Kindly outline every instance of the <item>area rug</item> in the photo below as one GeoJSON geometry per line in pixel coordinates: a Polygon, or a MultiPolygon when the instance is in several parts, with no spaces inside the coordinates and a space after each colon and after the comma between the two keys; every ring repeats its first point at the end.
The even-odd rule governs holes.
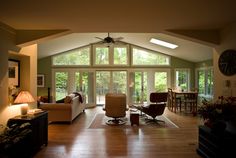
{"type": "Polygon", "coordinates": [[[145,117],[140,116],[139,119],[139,126],[133,125],[132,127],[131,125],[129,117],[129,115],[128,115],[124,118],[123,118],[126,122],[125,124],[121,125],[113,126],[115,125],[108,125],[106,124],[106,120],[111,119],[111,118],[106,117],[104,113],[97,113],[90,124],[88,128],[93,129],[98,129],[117,128],[130,128],[134,127],[141,128],[180,128],[165,116],[158,116],[157,118],[158,120],[162,120],[165,122],[153,123],[146,123],[146,121],[145,117]]]}

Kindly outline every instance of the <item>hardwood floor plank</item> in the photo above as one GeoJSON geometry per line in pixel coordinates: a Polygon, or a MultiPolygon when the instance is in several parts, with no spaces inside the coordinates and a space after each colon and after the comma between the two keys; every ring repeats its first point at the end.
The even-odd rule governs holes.
{"type": "Polygon", "coordinates": [[[35,158],[72,158],[76,157],[87,158],[100,157],[104,158],[115,157],[125,157],[129,158],[133,157],[138,158],[148,157],[169,158],[201,158],[196,154],[196,149],[198,146],[198,126],[201,122],[200,118],[178,113],[173,113],[166,109],[164,115],[180,127],[178,128],[139,128],[135,126],[130,128],[100,129],[90,129],[88,128],[96,113],[103,112],[101,107],[95,107],[97,108],[88,109],[74,120],[72,124],[67,124],[63,123],[57,124],[49,124],[48,130],[49,134],[49,139],[48,146],[41,149],[35,156],[35,158]]]}

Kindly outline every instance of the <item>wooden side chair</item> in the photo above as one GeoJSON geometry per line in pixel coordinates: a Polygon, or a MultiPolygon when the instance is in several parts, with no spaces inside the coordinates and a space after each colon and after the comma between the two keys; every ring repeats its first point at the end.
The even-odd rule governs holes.
{"type": "Polygon", "coordinates": [[[175,98],[174,93],[172,89],[173,88],[168,88],[168,106],[170,110],[176,112],[177,109],[178,111],[178,107],[179,108],[181,112],[181,106],[182,104],[181,97],[176,97],[175,98]]]}
{"type": "Polygon", "coordinates": [[[197,103],[198,97],[198,92],[196,91],[191,92],[193,93],[184,94],[184,98],[183,101],[186,113],[187,112],[189,112],[193,114],[194,115],[196,115],[197,111],[197,108],[198,104],[197,106],[198,101],[197,103]]]}

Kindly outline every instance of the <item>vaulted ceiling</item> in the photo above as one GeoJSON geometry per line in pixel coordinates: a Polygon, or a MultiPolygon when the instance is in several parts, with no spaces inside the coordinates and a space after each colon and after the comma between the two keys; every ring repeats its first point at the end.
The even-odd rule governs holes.
{"type": "MultiPolygon", "coordinates": [[[[236,5],[234,0],[226,0],[222,1],[214,0],[180,0],[176,1],[172,0],[121,0],[117,1],[105,0],[52,0],[48,1],[44,0],[36,1],[23,0],[19,1],[9,0],[0,3],[0,22],[4,23],[16,29],[18,33],[28,30],[34,31],[30,34],[36,34],[43,30],[67,30],[63,36],[57,38],[38,41],[39,45],[39,52],[38,57],[40,58],[80,46],[100,41],[94,37],[107,37],[107,32],[111,32],[111,37],[124,37],[122,41],[144,47],[195,62],[210,59],[212,55],[212,48],[220,44],[220,34],[221,30],[236,21],[236,5]],[[179,45],[178,49],[172,50],[154,45],[148,42],[152,36],[175,43],[179,45]]],[[[42,38],[42,36],[37,37],[42,38]]]]}

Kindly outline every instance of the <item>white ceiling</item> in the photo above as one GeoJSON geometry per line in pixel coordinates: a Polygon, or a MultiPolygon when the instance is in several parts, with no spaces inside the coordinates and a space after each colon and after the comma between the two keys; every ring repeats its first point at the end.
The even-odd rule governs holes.
{"type": "MultiPolygon", "coordinates": [[[[132,44],[136,45],[156,51],[164,53],[173,56],[184,59],[189,61],[196,62],[207,60],[212,58],[212,47],[207,46],[186,40],[174,37],[159,33],[110,33],[110,36],[114,38],[123,37],[121,41],[132,44]],[[152,37],[168,41],[180,46],[173,50],[168,48],[167,48],[150,43],[149,41],[152,37]]],[[[44,42],[39,44],[39,52],[38,57],[41,58],[56,54],[65,51],[75,48],[87,45],[91,43],[95,43],[101,41],[94,37],[99,37],[103,38],[107,37],[107,33],[74,33],[62,37],[44,42]]]]}
{"type": "Polygon", "coordinates": [[[111,37],[124,37],[123,41],[144,47],[150,49],[155,50],[195,62],[209,59],[212,55],[211,48],[203,45],[178,38],[160,34],[169,30],[220,30],[236,21],[236,0],[230,0],[168,0],[121,0],[117,1],[105,0],[46,0],[34,1],[24,0],[18,1],[12,0],[2,1],[0,7],[0,21],[18,30],[44,30],[67,29],[74,33],[57,39],[45,41],[39,44],[39,52],[38,56],[42,57],[91,43],[96,42],[95,37],[107,37],[107,32],[111,32],[111,37]],[[159,37],[180,45],[176,50],[172,50],[153,45],[148,42],[151,37],[159,37]]]}

